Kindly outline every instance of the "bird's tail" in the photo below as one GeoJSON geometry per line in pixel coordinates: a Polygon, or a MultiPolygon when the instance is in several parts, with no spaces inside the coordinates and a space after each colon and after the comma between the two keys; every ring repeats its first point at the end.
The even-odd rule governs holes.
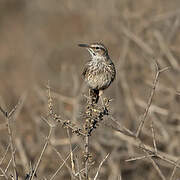
{"type": "Polygon", "coordinates": [[[95,103],[96,105],[99,99],[99,90],[91,89],[90,90],[90,95],[92,104],[94,104],[95,103]]]}

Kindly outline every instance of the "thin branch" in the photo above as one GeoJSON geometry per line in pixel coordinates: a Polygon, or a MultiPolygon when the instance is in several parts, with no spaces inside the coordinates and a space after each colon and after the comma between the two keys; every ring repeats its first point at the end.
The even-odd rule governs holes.
{"type": "Polygon", "coordinates": [[[97,180],[97,178],[99,174],[101,168],[106,159],[108,158],[109,154],[109,152],[101,162],[99,166],[96,174],[94,178],[94,180],[97,180]]]}
{"type": "Polygon", "coordinates": [[[19,155],[21,160],[24,171],[25,172],[26,172],[26,168],[27,168],[29,163],[28,162],[28,158],[24,147],[22,143],[22,140],[18,137],[16,138],[15,139],[15,144],[17,148],[17,151],[19,151],[19,155]]]}
{"type": "Polygon", "coordinates": [[[144,113],[141,121],[139,126],[138,127],[136,134],[136,137],[139,137],[139,135],[147,118],[147,116],[149,112],[150,107],[152,103],[153,98],[155,94],[156,87],[159,79],[159,75],[163,72],[169,69],[169,67],[166,67],[162,69],[159,69],[159,66],[157,62],[155,60],[156,66],[156,74],[153,82],[153,86],[148,100],[147,106],[144,113]]]}
{"type": "Polygon", "coordinates": [[[143,156],[130,158],[124,161],[129,162],[139,160],[146,158],[150,157],[148,156],[152,157],[156,155],[152,154],[153,155],[145,155],[143,156]]]}
{"type": "MultiPolygon", "coordinates": [[[[148,158],[151,162],[153,166],[157,172],[159,176],[160,176],[162,180],[166,180],[165,176],[163,174],[157,164],[152,158],[152,157],[148,155],[150,155],[148,151],[147,152],[145,148],[143,148],[143,150],[146,154],[148,157],[148,158]]],[[[142,143],[142,148],[144,146],[142,143]]]]}
{"type": "Polygon", "coordinates": [[[180,159],[177,159],[179,160],[175,163],[177,163],[174,167],[172,173],[170,177],[170,180],[173,180],[174,175],[176,171],[178,163],[179,163],[180,159]]]}
{"type": "Polygon", "coordinates": [[[177,168],[180,168],[180,164],[179,166],[176,162],[178,159],[178,157],[165,153],[161,151],[158,151],[158,153],[155,153],[154,148],[145,144],[143,144],[140,140],[140,139],[130,136],[126,135],[128,134],[119,133],[118,131],[114,133],[114,135],[122,139],[135,146],[139,148],[145,149],[148,152],[156,157],[161,159],[166,162],[167,162],[172,165],[177,165],[177,168]]]}
{"type": "Polygon", "coordinates": [[[8,133],[10,144],[11,151],[12,155],[12,160],[14,172],[14,177],[16,177],[16,163],[14,150],[14,146],[13,141],[12,132],[10,124],[10,120],[11,119],[7,118],[7,125],[8,133]]]}
{"type": "Polygon", "coordinates": [[[22,93],[24,94],[19,98],[18,102],[12,110],[8,113],[8,117],[9,119],[14,116],[14,118],[16,114],[21,110],[25,100],[27,94],[26,93],[22,93]]]}
{"type": "MultiPolygon", "coordinates": [[[[110,119],[115,123],[116,123],[116,127],[113,127],[111,126],[113,129],[127,135],[128,136],[135,137],[134,133],[130,130],[121,124],[111,115],[109,115],[110,119]]],[[[110,126],[106,124],[104,124],[107,126],[110,126]]]]}
{"type": "Polygon", "coordinates": [[[10,147],[10,142],[9,145],[8,145],[4,154],[1,160],[0,161],[0,166],[2,164],[7,154],[10,147]]]}
{"type": "MultiPolygon", "coordinates": [[[[25,100],[26,94],[25,92],[19,99],[18,102],[15,106],[9,113],[6,111],[0,106],[0,110],[4,116],[6,120],[8,134],[9,138],[10,146],[12,157],[12,162],[14,174],[13,178],[17,180],[18,178],[18,176],[16,168],[15,150],[14,145],[13,139],[13,135],[11,127],[11,121],[13,118],[17,118],[15,116],[17,113],[17,109],[19,109],[19,111],[20,111],[25,100]]],[[[2,164],[2,161],[1,162],[2,164]]]]}
{"type": "MultiPolygon", "coordinates": [[[[165,176],[163,175],[160,169],[154,160],[149,156],[148,157],[150,160],[154,168],[155,168],[162,180],[166,180],[165,176]]],[[[147,152],[147,154],[148,154],[148,153],[147,152]]]]}
{"type": "Polygon", "coordinates": [[[49,143],[53,128],[54,127],[49,124],[50,129],[49,130],[49,134],[48,135],[45,143],[42,150],[38,160],[36,164],[32,175],[30,179],[30,180],[34,180],[33,179],[39,166],[41,161],[46,149],[47,149],[47,147],[49,143]]]}
{"type": "Polygon", "coordinates": [[[22,105],[25,99],[25,96],[24,95],[20,97],[18,102],[12,110],[9,113],[6,111],[2,109],[4,108],[0,107],[0,110],[3,114],[6,120],[8,134],[9,138],[10,146],[12,157],[12,161],[14,174],[14,178],[17,179],[18,177],[16,169],[16,163],[14,145],[13,139],[13,135],[11,127],[11,123],[10,122],[13,117],[11,116],[14,116],[15,113],[17,113],[17,109],[18,109],[20,105],[22,105]]]}
{"type": "MultiPolygon", "coordinates": [[[[67,168],[70,174],[73,175],[72,170],[63,158],[61,154],[60,155],[60,151],[59,153],[56,148],[51,144],[49,144],[53,147],[52,148],[63,162],[65,163],[65,165],[67,168]]],[[[75,146],[75,148],[76,148],[76,147],[75,146]]]]}
{"type": "Polygon", "coordinates": [[[9,116],[8,115],[8,112],[6,112],[0,105],[0,110],[5,117],[9,116]]]}
{"type": "Polygon", "coordinates": [[[69,143],[71,155],[71,166],[73,175],[75,175],[75,167],[73,154],[72,149],[71,137],[70,136],[69,128],[67,128],[67,132],[69,140],[69,143]]]}
{"type": "Polygon", "coordinates": [[[155,153],[157,153],[157,147],[156,143],[155,134],[153,121],[152,119],[151,124],[151,128],[153,141],[154,149],[155,149],[155,153]]]}
{"type": "Polygon", "coordinates": [[[1,176],[4,176],[6,180],[8,180],[8,175],[6,175],[6,173],[0,166],[0,170],[2,173],[2,175],[0,175],[1,176]]]}
{"type": "Polygon", "coordinates": [[[86,179],[88,180],[88,173],[89,167],[88,169],[89,161],[88,163],[89,159],[89,135],[86,135],[85,140],[85,152],[86,156],[85,161],[85,171],[86,179]]]}
{"type": "MultiPolygon", "coordinates": [[[[4,172],[6,174],[7,171],[12,161],[13,157],[14,156],[12,156],[8,163],[8,164],[4,172]]],[[[14,179],[11,175],[10,178],[14,180],[14,179]]],[[[16,177],[16,176],[15,175],[15,177],[16,177]]]]}
{"type": "MultiPolygon", "coordinates": [[[[61,165],[60,167],[59,165],[59,167],[56,171],[52,176],[50,179],[51,180],[53,180],[58,173],[64,165],[71,155],[71,151],[67,157],[66,157],[64,161],[61,165]]],[[[73,153],[75,151],[76,147],[73,149],[73,153]]]]}
{"type": "Polygon", "coordinates": [[[77,157],[76,159],[77,165],[78,173],[75,173],[79,176],[79,180],[83,180],[82,179],[80,171],[79,161],[77,157]]]}

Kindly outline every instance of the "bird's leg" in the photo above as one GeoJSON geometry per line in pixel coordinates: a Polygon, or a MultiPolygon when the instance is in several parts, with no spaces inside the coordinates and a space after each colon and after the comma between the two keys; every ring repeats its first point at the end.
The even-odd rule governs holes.
{"type": "Polygon", "coordinates": [[[99,96],[101,100],[101,102],[103,106],[104,107],[105,107],[104,102],[102,95],[103,95],[103,90],[100,90],[99,92],[99,96]]]}
{"type": "Polygon", "coordinates": [[[101,100],[102,105],[104,110],[104,114],[107,115],[108,115],[108,110],[104,102],[104,100],[102,96],[103,94],[103,90],[100,90],[99,92],[99,96],[101,100]]]}

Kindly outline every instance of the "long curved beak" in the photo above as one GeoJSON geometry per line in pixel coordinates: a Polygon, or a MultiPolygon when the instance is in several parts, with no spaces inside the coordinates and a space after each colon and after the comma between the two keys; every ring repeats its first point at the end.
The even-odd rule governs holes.
{"type": "Polygon", "coordinates": [[[88,44],[78,44],[79,47],[91,48],[90,47],[88,44]]]}

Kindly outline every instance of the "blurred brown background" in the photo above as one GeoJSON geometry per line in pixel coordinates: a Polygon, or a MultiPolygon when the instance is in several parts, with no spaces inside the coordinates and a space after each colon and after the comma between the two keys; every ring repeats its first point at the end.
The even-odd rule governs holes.
{"type": "MultiPolygon", "coordinates": [[[[39,117],[47,112],[46,85],[49,79],[55,97],[54,101],[56,110],[63,118],[71,119],[75,122],[80,123],[84,100],[83,94],[87,94],[87,88],[83,83],[81,76],[82,68],[88,58],[87,52],[77,47],[78,43],[102,42],[108,47],[110,55],[116,65],[117,73],[117,78],[110,88],[105,92],[105,96],[112,98],[111,113],[115,119],[133,131],[136,130],[145,107],[150,93],[155,72],[155,66],[152,59],[156,58],[162,68],[170,65],[171,69],[160,76],[158,87],[152,105],[151,114],[146,123],[141,137],[147,144],[152,145],[151,133],[148,120],[153,119],[157,138],[158,148],[162,151],[177,157],[180,155],[179,145],[180,127],[180,97],[176,94],[180,89],[180,47],[180,0],[113,0],[109,1],[103,0],[58,0],[0,0],[0,105],[8,111],[15,106],[20,96],[26,96],[23,106],[13,126],[13,132],[17,155],[17,161],[20,178],[23,178],[29,170],[29,162],[35,163],[44,143],[47,132],[47,126],[39,117]]],[[[118,179],[121,173],[123,180],[135,179],[160,179],[156,171],[146,159],[129,163],[124,161],[130,157],[139,155],[144,153],[119,137],[113,130],[102,125],[92,134],[91,147],[94,163],[91,174],[94,175],[100,162],[107,153],[111,154],[107,161],[103,166],[99,178],[111,180],[118,179]]],[[[39,178],[50,177],[62,162],[49,147],[43,158],[37,174],[39,178]]],[[[69,145],[66,131],[59,126],[53,135],[52,142],[65,159],[69,151],[69,145]]],[[[8,144],[8,139],[4,116],[0,115],[0,156],[2,157],[8,144]]],[[[166,177],[170,177],[173,167],[166,163],[159,161],[159,166],[166,177]]],[[[71,179],[65,166],[55,179],[71,179]]],[[[72,143],[79,145],[81,154],[83,150],[82,139],[73,134],[72,143]]],[[[3,169],[7,164],[10,155],[2,165],[3,169]]],[[[77,153],[78,158],[82,166],[82,157],[77,153]]],[[[175,176],[180,177],[179,168],[175,176]]]]}

